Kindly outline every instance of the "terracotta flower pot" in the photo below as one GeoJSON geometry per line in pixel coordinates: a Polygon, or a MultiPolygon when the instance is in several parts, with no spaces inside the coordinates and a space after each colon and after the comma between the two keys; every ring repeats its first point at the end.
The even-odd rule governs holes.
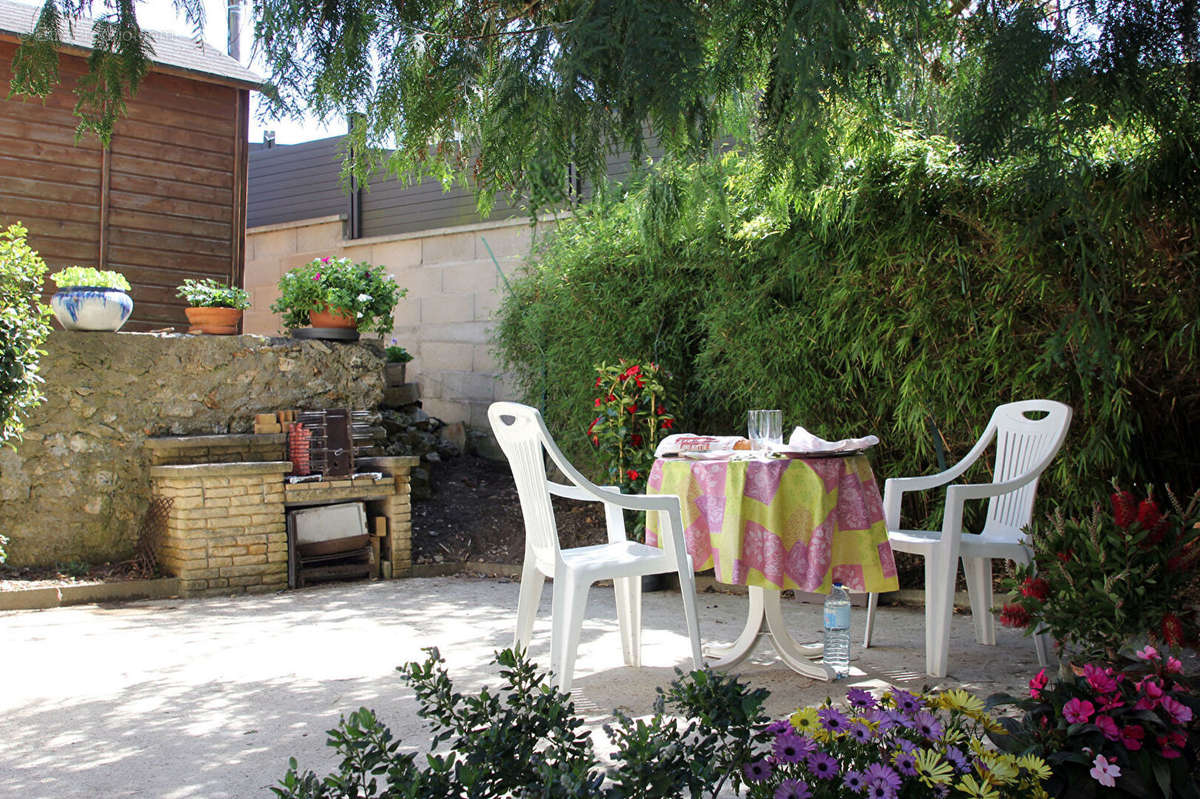
{"type": "Polygon", "coordinates": [[[198,333],[218,335],[231,335],[238,333],[238,325],[243,315],[243,310],[225,307],[186,307],[185,312],[190,324],[189,333],[198,333]]]}
{"type": "Polygon", "coordinates": [[[358,321],[353,315],[342,309],[337,309],[326,306],[322,311],[310,311],[309,316],[310,326],[317,328],[338,328],[357,329],[358,321]]]}

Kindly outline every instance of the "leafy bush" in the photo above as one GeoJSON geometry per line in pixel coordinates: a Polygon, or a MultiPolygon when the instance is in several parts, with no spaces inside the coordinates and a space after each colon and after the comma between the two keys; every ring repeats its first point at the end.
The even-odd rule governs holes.
{"type": "Polygon", "coordinates": [[[609,484],[618,485],[627,493],[643,493],[654,459],[654,452],[659,441],[674,424],[674,417],[668,412],[665,382],[668,377],[655,363],[641,364],[620,360],[618,364],[598,364],[593,368],[597,374],[594,385],[597,394],[591,403],[597,415],[588,426],[587,434],[606,465],[605,481],[609,484]]]}
{"type": "Polygon", "coordinates": [[[382,266],[376,267],[365,262],[353,263],[347,258],[323,257],[285,273],[279,281],[280,298],[270,306],[272,311],[283,315],[284,325],[290,329],[308,326],[310,311],[340,311],[357,319],[359,331],[388,334],[394,326],[393,312],[398,300],[408,292],[396,285],[395,280],[382,266]]]}
{"type": "MultiPolygon", "coordinates": [[[[18,223],[0,232],[0,444],[20,440],[26,417],[44,398],[40,386],[42,379],[38,373],[40,349],[50,331],[50,309],[39,301],[47,266],[35,251],[31,250],[26,241],[27,230],[18,223]]],[[[0,563],[4,560],[3,539],[0,535],[0,563]]]]}
{"type": "Polygon", "coordinates": [[[769,693],[762,689],[752,691],[733,677],[700,670],[674,681],[667,692],[659,691],[652,720],[634,720],[617,711],[616,722],[604,728],[617,747],[608,770],[602,769],[569,695],[554,690],[547,676],[521,654],[506,649],[495,656],[503,683],[498,692],[485,688],[475,697],[456,693],[437,649],[431,648],[425,663],[410,663],[399,669],[416,692],[420,716],[430,722],[433,749],[418,768],[414,754],[399,754],[400,743],[369,709],[362,708],[329,732],[328,743],[343,756],[338,771],[323,778],[310,771],[300,773],[295,758],[274,793],[282,799],[366,799],[376,796],[479,799],[520,796],[561,797],[628,797],[676,799],[686,785],[692,797],[716,797],[725,784],[740,785],[740,769],[755,742],[764,739],[762,705],[769,693]],[[668,707],[684,717],[684,722],[666,715],[668,707]]]}
{"type": "Polygon", "coordinates": [[[1181,603],[1181,598],[1200,576],[1200,491],[1184,509],[1172,494],[1170,512],[1165,515],[1151,496],[1138,502],[1130,492],[1119,490],[1112,494],[1113,513],[1109,516],[1097,504],[1088,523],[1065,519],[1059,512],[1050,523],[1036,523],[1029,533],[1035,561],[1019,568],[1006,587],[1017,595],[1001,612],[1001,621],[1008,626],[1024,628],[1031,632],[1043,628],[1060,644],[1083,658],[1116,662],[1120,649],[1149,638],[1175,648],[1198,642],[1196,610],[1181,603]]]}
{"type": "MultiPolygon", "coordinates": [[[[589,365],[620,355],[659,363],[676,377],[678,429],[712,434],[740,429],[747,408],[782,408],[786,420],[830,439],[870,432],[880,435],[881,476],[936,472],[937,440],[944,437],[950,461],[968,451],[997,404],[1029,397],[1059,398],[1076,411],[1067,445],[1041,481],[1041,497],[1085,508],[1112,474],[1128,482],[1200,482],[1200,398],[1194,390],[1200,371],[1200,283],[1197,279],[1200,194],[1188,157],[1165,148],[1150,157],[1117,141],[1101,156],[1083,156],[1057,172],[1017,161],[975,172],[948,143],[896,135],[891,151],[869,159],[845,159],[842,171],[814,190],[763,191],[760,165],[735,153],[688,169],[665,164],[638,187],[613,200],[600,196],[546,239],[504,300],[497,330],[498,350],[532,402],[541,399],[546,420],[570,456],[585,462],[589,365]]],[[[916,520],[941,512],[939,496],[911,510],[916,520]]]]}
{"type": "Polygon", "coordinates": [[[999,719],[1007,734],[993,737],[995,745],[1008,752],[1040,755],[1052,766],[1053,774],[1046,787],[1054,797],[1091,797],[1097,795],[1120,797],[1197,797],[1197,744],[1200,740],[1200,701],[1182,674],[1182,663],[1173,657],[1164,658],[1149,645],[1137,653],[1139,661],[1119,672],[1104,664],[1087,664],[1080,672],[1049,681],[1044,670],[1030,681],[1029,698],[1019,699],[1002,694],[989,698],[990,707],[1010,705],[1022,711],[1019,717],[1004,716],[999,719]]]}
{"type": "Polygon", "coordinates": [[[131,286],[126,278],[119,272],[88,267],[72,266],[59,271],[49,276],[59,288],[80,287],[110,288],[122,291],[131,291],[131,286]]]}
{"type": "Polygon", "coordinates": [[[220,307],[244,310],[250,307],[249,295],[244,289],[230,286],[212,279],[197,280],[187,279],[178,288],[177,296],[185,299],[191,307],[220,307]]]}
{"type": "Polygon", "coordinates": [[[393,338],[390,345],[385,348],[385,357],[387,363],[407,363],[413,359],[412,354],[407,351],[405,347],[398,345],[395,338],[393,338]]]}

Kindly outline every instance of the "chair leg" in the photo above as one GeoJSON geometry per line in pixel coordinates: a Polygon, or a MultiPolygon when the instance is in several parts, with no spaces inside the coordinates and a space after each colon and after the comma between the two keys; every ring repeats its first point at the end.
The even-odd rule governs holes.
{"type": "Polygon", "coordinates": [[[559,618],[560,608],[556,605],[555,612],[560,634],[560,643],[558,657],[559,666],[556,671],[559,689],[564,693],[569,693],[573,679],[573,673],[590,584],[586,582],[580,582],[574,574],[567,574],[563,579],[561,618],[559,618]]]}
{"type": "Polygon", "coordinates": [[[699,631],[694,572],[689,569],[682,569],[678,572],[684,607],[684,613],[692,651],[693,669],[699,670],[705,667],[699,631]]]}
{"type": "Polygon", "coordinates": [[[514,649],[527,649],[531,640],[533,627],[544,584],[545,577],[536,567],[531,558],[526,558],[522,571],[518,603],[516,629],[514,639],[514,649]]]}
{"type": "Polygon", "coordinates": [[[626,665],[636,667],[640,666],[640,629],[641,625],[640,610],[640,577],[614,578],[614,591],[616,602],[618,623],[621,639],[623,658],[626,665]]]}
{"type": "Polygon", "coordinates": [[[992,564],[990,558],[974,557],[962,557],[962,562],[967,583],[977,643],[994,647],[996,642],[994,617],[992,613],[993,600],[992,564]]]}
{"type": "Polygon", "coordinates": [[[958,558],[947,558],[943,552],[933,552],[926,555],[925,561],[926,595],[926,658],[927,674],[934,677],[945,677],[948,670],[948,656],[951,619],[953,607],[953,590],[958,558]]]}
{"type": "Polygon", "coordinates": [[[878,601],[878,593],[872,592],[868,594],[867,608],[867,612],[862,645],[864,649],[869,648],[871,644],[873,634],[873,630],[878,601]]]}

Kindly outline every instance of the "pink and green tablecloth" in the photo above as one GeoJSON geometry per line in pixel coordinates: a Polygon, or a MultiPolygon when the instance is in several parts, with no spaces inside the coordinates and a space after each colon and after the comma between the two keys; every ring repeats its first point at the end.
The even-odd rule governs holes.
{"type": "MultiPolygon", "coordinates": [[[[648,480],[648,493],[680,496],[687,548],[697,570],[713,568],[718,582],[826,593],[837,580],[853,592],[898,590],[895,562],[888,542],[879,490],[866,456],[833,458],[724,460],[657,459],[648,480]]],[[[647,543],[657,545],[658,514],[650,513],[647,522],[647,543]]]]}

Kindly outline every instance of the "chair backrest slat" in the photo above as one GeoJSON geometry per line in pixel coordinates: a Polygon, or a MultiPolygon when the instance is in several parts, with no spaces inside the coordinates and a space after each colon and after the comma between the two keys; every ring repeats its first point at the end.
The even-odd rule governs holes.
{"type": "Polygon", "coordinates": [[[982,533],[985,537],[1014,541],[1024,540],[1023,530],[1032,520],[1038,480],[1063,443],[1071,417],[1071,409],[1064,404],[1048,400],[1030,400],[1002,405],[996,409],[992,421],[996,431],[996,454],[993,472],[993,482],[1009,481],[1034,473],[1034,479],[1019,489],[990,499],[985,526],[982,533]],[[1028,413],[1045,413],[1041,419],[1031,419],[1028,413]]]}
{"type": "Polygon", "coordinates": [[[544,426],[536,409],[514,403],[494,403],[489,410],[489,419],[498,443],[509,461],[518,493],[526,532],[526,544],[539,565],[552,569],[559,553],[559,542],[551,498],[548,491],[544,457],[544,426]]]}

